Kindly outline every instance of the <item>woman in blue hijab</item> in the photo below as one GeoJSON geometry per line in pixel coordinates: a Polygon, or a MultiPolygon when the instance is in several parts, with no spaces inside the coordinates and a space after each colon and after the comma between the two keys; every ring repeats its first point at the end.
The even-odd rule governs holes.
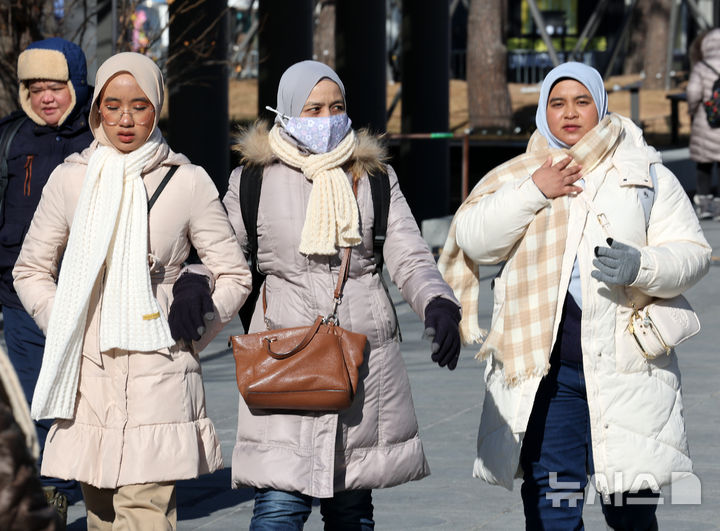
{"type": "Polygon", "coordinates": [[[627,328],[634,311],[655,300],[673,298],[697,282],[709,269],[710,250],[685,191],[632,121],[608,110],[608,99],[600,73],[587,65],[571,62],[555,67],[542,83],[536,118],[537,127],[525,153],[488,173],[457,212],[439,266],[464,308],[460,329],[463,340],[483,339],[479,356],[487,359],[485,398],[478,437],[474,475],[511,490],[515,476],[523,479],[521,492],[528,529],[583,529],[582,510],[589,475],[592,493],[600,492],[605,519],[611,528],[643,531],[657,528],[655,512],[661,487],[692,473],[682,412],[679,368],[674,349],[656,358],[643,353],[627,328]],[[494,283],[494,307],[490,333],[477,332],[477,269],[460,274],[462,264],[504,264],[494,283]]]}

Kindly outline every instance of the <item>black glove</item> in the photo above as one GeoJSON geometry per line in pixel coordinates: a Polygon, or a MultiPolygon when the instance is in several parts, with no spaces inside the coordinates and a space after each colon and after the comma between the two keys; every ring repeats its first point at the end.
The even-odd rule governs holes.
{"type": "Polygon", "coordinates": [[[205,322],[214,319],[214,308],[210,292],[209,282],[205,276],[192,273],[185,273],[175,281],[172,291],[174,297],[170,309],[168,319],[171,335],[176,341],[183,340],[187,342],[199,340],[205,330],[205,322]]]}
{"type": "Polygon", "coordinates": [[[460,311],[457,305],[446,299],[438,297],[430,301],[425,310],[425,327],[424,336],[431,340],[431,359],[441,367],[448,366],[448,370],[454,370],[458,361],[461,345],[459,329],[460,311]]]}

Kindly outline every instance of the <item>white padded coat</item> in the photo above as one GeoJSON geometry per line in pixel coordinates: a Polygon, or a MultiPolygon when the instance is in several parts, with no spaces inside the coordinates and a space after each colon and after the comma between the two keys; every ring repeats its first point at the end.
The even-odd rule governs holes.
{"type": "MultiPolygon", "coordinates": [[[[636,349],[625,329],[631,312],[625,288],[599,282],[590,276],[595,246],[606,245],[606,236],[597,220],[580,197],[571,198],[567,241],[562,263],[559,301],[564,299],[576,255],[581,273],[582,293],[581,345],[589,411],[596,490],[606,493],[628,491],[650,473],[659,487],[692,470],[684,424],[679,365],[676,352],[647,362],[636,349]]],[[[641,250],[641,268],[631,288],[634,298],[643,304],[652,297],[669,298],[681,293],[697,282],[708,270],[711,252],[686,194],[674,175],[664,165],[656,163],[655,197],[647,227],[640,197],[643,187],[650,187],[648,149],[637,126],[623,117],[625,138],[613,155],[585,177],[585,189],[597,213],[606,214],[612,237],[641,250]]],[[[513,479],[520,475],[519,454],[540,379],[533,377],[514,387],[507,387],[499,364],[493,359],[487,361],[485,376],[487,390],[480,425],[474,475],[512,490],[513,479]]],[[[461,215],[457,222],[457,243],[478,264],[491,265],[512,258],[513,247],[533,218],[548,202],[529,176],[520,183],[508,183],[461,215]]],[[[497,318],[504,305],[505,278],[503,273],[495,280],[493,320],[497,318]]],[[[560,303],[554,317],[556,338],[562,307],[560,303]]]]}

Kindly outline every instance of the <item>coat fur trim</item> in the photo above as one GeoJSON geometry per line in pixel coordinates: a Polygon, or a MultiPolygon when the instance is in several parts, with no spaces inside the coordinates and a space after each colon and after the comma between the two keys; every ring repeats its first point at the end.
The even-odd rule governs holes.
{"type": "Polygon", "coordinates": [[[38,79],[62,81],[69,81],[69,68],[64,54],[60,51],[51,49],[37,48],[24,50],[19,56],[17,72],[19,81],[38,79]]]}
{"type": "MultiPolygon", "coordinates": [[[[240,130],[236,136],[236,142],[232,148],[242,155],[241,162],[245,164],[256,164],[264,166],[279,162],[278,158],[271,149],[268,141],[269,125],[266,121],[261,120],[250,126],[240,130]]],[[[365,173],[386,172],[384,163],[389,159],[387,152],[380,139],[370,133],[365,128],[356,132],[357,144],[345,169],[350,172],[357,178],[365,173]]]]}

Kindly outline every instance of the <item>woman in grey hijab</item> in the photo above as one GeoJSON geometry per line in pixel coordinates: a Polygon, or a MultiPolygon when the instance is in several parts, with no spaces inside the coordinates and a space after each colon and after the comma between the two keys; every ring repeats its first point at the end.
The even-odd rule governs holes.
{"type": "Polygon", "coordinates": [[[241,179],[251,178],[250,167],[262,166],[262,185],[257,218],[257,267],[267,276],[263,288],[267,305],[257,304],[248,331],[311,325],[318,314],[327,315],[333,306],[332,296],[345,248],[351,247],[350,270],[338,312],[340,326],[365,335],[368,339],[357,392],[350,408],[337,412],[265,411],[249,409],[240,396],[237,437],[232,464],[233,485],[257,488],[251,529],[301,529],[311,510],[313,499],[318,498],[327,529],[370,529],[374,527],[371,489],[389,487],[425,477],[429,473],[418,431],[406,370],[401,358],[396,315],[382,283],[373,249],[374,208],[370,175],[387,180],[389,191],[386,240],[382,250],[386,266],[408,304],[425,322],[431,343],[432,361],[454,370],[459,355],[458,304],[442,277],[401,192],[393,168],[383,162],[387,158],[379,141],[365,131],[353,131],[347,114],[343,83],[330,67],[312,60],[291,65],[280,81],[274,127],[258,125],[243,133],[237,145],[245,164],[233,171],[224,203],[241,244],[248,249],[248,232],[243,222],[242,208],[251,207],[240,190],[241,179]]]}

